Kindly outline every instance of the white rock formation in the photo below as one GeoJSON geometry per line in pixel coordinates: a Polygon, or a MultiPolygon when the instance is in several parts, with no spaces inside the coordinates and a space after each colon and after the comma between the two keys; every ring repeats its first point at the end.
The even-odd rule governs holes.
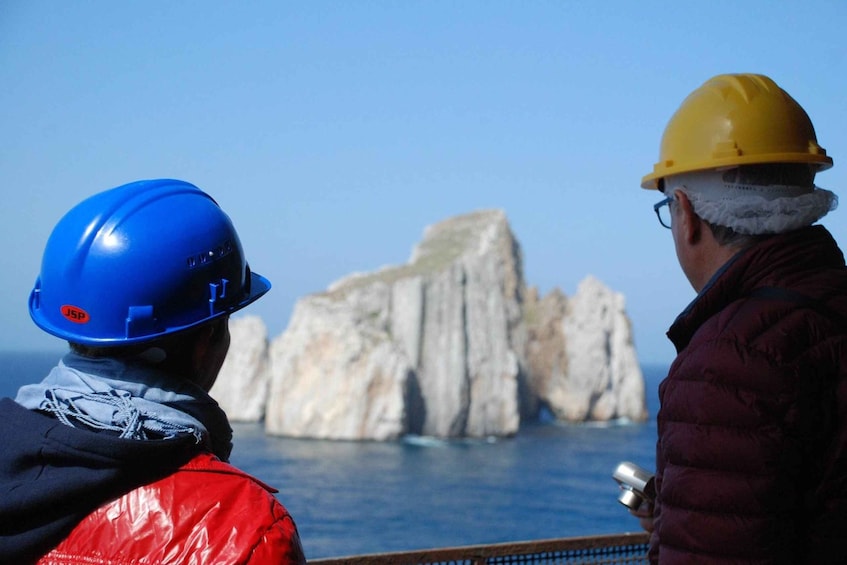
{"type": "Polygon", "coordinates": [[[535,290],[524,287],[520,249],[502,211],[481,211],[449,219],[426,229],[408,264],[345,277],[321,293],[299,299],[286,331],[272,341],[266,356],[263,352],[267,339],[265,327],[255,317],[232,321],[232,348],[213,393],[234,420],[264,418],[268,433],[297,437],[354,440],[391,440],[406,434],[452,437],[508,436],[517,432],[522,418],[533,418],[545,406],[560,420],[573,422],[622,419],[640,421],[647,418],[644,384],[622,295],[610,290],[594,277],[587,277],[570,299],[556,289],[540,300],[535,290]]]}
{"type": "Polygon", "coordinates": [[[270,375],[268,365],[268,331],[262,319],[253,315],[230,318],[231,346],[217,379],[209,394],[220,404],[231,421],[260,421],[264,416],[270,375]]]}
{"type": "Polygon", "coordinates": [[[407,359],[385,331],[380,307],[367,309],[367,299],[391,290],[385,284],[370,297],[319,295],[306,297],[297,303],[288,328],[271,345],[271,361],[273,377],[264,426],[269,433],[298,437],[353,440],[358,439],[388,440],[397,438],[406,431],[407,412],[404,400],[411,376],[411,368],[407,359]]]}
{"type": "Polygon", "coordinates": [[[531,288],[526,294],[524,305],[524,318],[527,328],[527,343],[526,352],[528,371],[529,387],[532,392],[530,404],[522,412],[530,418],[536,415],[541,404],[548,406],[556,416],[555,406],[561,401],[556,394],[561,387],[557,384],[567,379],[569,367],[565,342],[563,322],[567,308],[567,297],[558,289],[554,289],[539,301],[537,289],[531,288]]]}
{"type": "Polygon", "coordinates": [[[597,279],[590,275],[579,284],[576,294],[569,300],[562,327],[569,370],[552,381],[549,404],[559,419],[571,421],[593,420],[604,421],[622,418],[634,421],[643,421],[647,417],[643,377],[634,348],[630,321],[626,315],[623,295],[610,290],[597,279]]]}
{"type": "Polygon", "coordinates": [[[428,228],[408,264],[339,280],[324,294],[306,297],[298,302],[288,328],[271,346],[272,385],[265,426],[269,433],[294,436],[345,439],[387,439],[408,433],[445,437],[475,437],[512,435],[519,427],[521,362],[525,340],[521,306],[523,287],[520,252],[502,211],[482,211],[453,218],[428,228]]]}

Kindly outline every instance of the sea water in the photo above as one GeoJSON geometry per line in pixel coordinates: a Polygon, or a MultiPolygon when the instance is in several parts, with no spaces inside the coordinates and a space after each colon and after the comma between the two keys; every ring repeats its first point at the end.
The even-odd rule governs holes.
{"type": "MultiPolygon", "coordinates": [[[[416,436],[394,442],[339,442],[280,438],[265,435],[260,424],[233,424],[235,448],[230,462],[280,490],[278,497],[295,518],[308,559],[314,558],[417,549],[638,531],[638,523],[616,500],[618,489],[610,474],[619,461],[628,460],[652,469],[656,437],[657,385],[667,370],[665,366],[643,366],[650,419],[644,424],[564,425],[550,422],[526,424],[514,438],[446,441],[416,436]]],[[[0,396],[13,396],[20,385],[40,380],[61,356],[61,352],[40,353],[0,353],[4,369],[0,384],[0,396]]]]}

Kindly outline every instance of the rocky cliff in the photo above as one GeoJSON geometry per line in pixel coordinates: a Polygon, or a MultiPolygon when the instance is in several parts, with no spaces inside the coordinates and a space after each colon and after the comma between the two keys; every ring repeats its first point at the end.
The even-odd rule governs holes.
{"type": "Polygon", "coordinates": [[[525,305],[529,332],[527,355],[531,378],[531,387],[539,402],[548,408],[558,420],[573,422],[621,420],[641,421],[647,418],[644,381],[633,343],[630,322],[626,314],[623,295],[612,291],[591,275],[579,284],[576,294],[568,300],[558,289],[539,300],[534,292],[530,292],[525,305]]]}
{"type": "Polygon", "coordinates": [[[231,346],[220,372],[219,377],[210,391],[211,396],[216,399],[232,421],[259,421],[264,417],[270,379],[268,360],[268,331],[260,317],[250,315],[231,319],[230,324],[231,346]]]}
{"type": "Polygon", "coordinates": [[[267,432],[292,436],[343,439],[392,439],[408,433],[447,437],[509,435],[516,432],[520,423],[518,390],[524,341],[520,307],[523,284],[519,249],[502,211],[485,211],[454,218],[428,228],[407,264],[364,275],[355,275],[334,283],[326,292],[299,300],[287,330],[271,344],[272,383],[265,423],[267,432]]]}
{"type": "MultiPolygon", "coordinates": [[[[242,328],[240,320],[233,320],[233,346],[212,396],[225,381],[243,382],[252,373],[252,387],[265,411],[265,426],[268,433],[308,438],[389,440],[408,434],[454,437],[508,436],[517,432],[522,419],[533,418],[543,406],[561,420],[574,421],[646,418],[643,379],[637,361],[622,296],[589,276],[570,299],[556,289],[542,299],[524,284],[521,251],[503,212],[494,210],[462,215],[428,227],[407,264],[349,276],[331,285],[325,292],[304,297],[297,302],[287,329],[271,341],[266,357],[268,369],[260,368],[262,356],[257,343],[267,341],[259,328],[242,328]]],[[[234,419],[259,419],[261,410],[252,405],[238,408],[232,398],[223,406],[234,419]]],[[[226,396],[236,396],[237,384],[226,396]]]]}

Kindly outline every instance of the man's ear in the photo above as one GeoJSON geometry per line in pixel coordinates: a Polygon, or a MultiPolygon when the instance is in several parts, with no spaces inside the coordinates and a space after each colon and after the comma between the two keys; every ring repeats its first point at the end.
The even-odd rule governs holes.
{"type": "Polygon", "coordinates": [[[689,244],[696,244],[702,238],[703,220],[693,211],[693,206],[687,196],[683,191],[679,190],[675,193],[678,207],[679,231],[685,242],[689,244]]]}
{"type": "Polygon", "coordinates": [[[219,346],[220,340],[226,328],[226,318],[202,325],[196,329],[192,359],[195,367],[202,367],[209,351],[214,348],[219,346]]]}
{"type": "Polygon", "coordinates": [[[228,315],[200,327],[194,345],[193,355],[192,380],[208,392],[213,385],[225,360],[230,344],[230,334],[228,328],[228,315]]]}
{"type": "Polygon", "coordinates": [[[210,346],[214,332],[214,328],[209,324],[198,327],[195,334],[195,338],[192,343],[193,347],[192,354],[192,365],[196,367],[201,365],[206,353],[210,346]]]}

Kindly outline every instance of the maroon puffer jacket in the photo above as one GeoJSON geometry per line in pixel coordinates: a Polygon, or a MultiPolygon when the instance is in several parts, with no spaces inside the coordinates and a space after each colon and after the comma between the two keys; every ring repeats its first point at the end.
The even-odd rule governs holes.
{"type": "Polygon", "coordinates": [[[847,563],[847,271],[841,251],[824,227],[816,226],[773,237],[740,253],[720,271],[667,332],[679,352],[660,388],[657,454],[657,499],[651,548],[653,563],[847,563]]]}
{"type": "Polygon", "coordinates": [[[96,510],[82,521],[61,544],[37,562],[41,565],[89,564],[93,565],[168,564],[214,564],[287,565],[304,564],[305,560],[298,533],[291,516],[272,494],[273,490],[245,473],[207,453],[202,453],[168,477],[136,489],[96,510]]]}

